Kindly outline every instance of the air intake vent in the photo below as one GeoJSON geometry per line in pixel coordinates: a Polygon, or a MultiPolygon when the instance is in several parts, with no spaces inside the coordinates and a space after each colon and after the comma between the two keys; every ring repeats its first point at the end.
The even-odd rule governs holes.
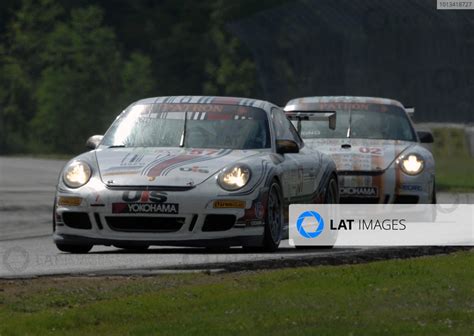
{"type": "Polygon", "coordinates": [[[92,227],[91,222],[87,213],[81,212],[64,212],[62,215],[64,224],[69,227],[77,229],[91,229],[92,227]]]}
{"type": "Polygon", "coordinates": [[[417,204],[419,201],[419,196],[415,195],[396,195],[395,198],[394,203],[397,204],[417,204]]]}
{"type": "Polygon", "coordinates": [[[225,231],[230,229],[234,226],[236,218],[234,215],[207,215],[205,221],[203,225],[202,231],[206,232],[217,231],[225,231]]]}
{"type": "Polygon", "coordinates": [[[185,217],[106,217],[107,224],[111,229],[115,231],[130,232],[174,232],[179,231],[185,222],[185,217]]]}

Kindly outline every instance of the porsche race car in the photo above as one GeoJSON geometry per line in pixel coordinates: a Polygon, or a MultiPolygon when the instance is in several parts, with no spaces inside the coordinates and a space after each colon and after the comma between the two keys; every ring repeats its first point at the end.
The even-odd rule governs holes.
{"type": "Polygon", "coordinates": [[[435,172],[435,163],[431,153],[423,144],[434,142],[430,132],[416,132],[407,111],[401,103],[395,100],[379,98],[335,96],[309,97],[294,99],[288,102],[285,108],[286,113],[300,133],[306,144],[313,149],[322,151],[332,156],[336,163],[339,177],[341,203],[436,203],[435,172]]]}
{"type": "Polygon", "coordinates": [[[60,175],[54,207],[54,241],[59,250],[74,253],[87,253],[95,245],[108,245],[129,249],[147,249],[150,245],[219,246],[241,246],[262,248],[269,251],[275,250],[287,232],[289,203],[338,203],[336,166],[330,157],[306,146],[282,109],[268,102],[242,98],[190,96],[148,98],[135,102],[122,112],[104,135],[91,137],[87,143],[91,151],[81,154],[68,162],[60,175]]]}

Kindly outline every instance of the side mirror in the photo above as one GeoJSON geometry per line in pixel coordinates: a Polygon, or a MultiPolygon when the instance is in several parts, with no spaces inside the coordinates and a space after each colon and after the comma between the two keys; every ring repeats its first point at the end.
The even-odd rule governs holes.
{"type": "Polygon", "coordinates": [[[103,135],[94,135],[89,138],[86,143],[86,148],[90,149],[94,149],[98,147],[98,146],[102,140],[103,139],[103,135]]]}
{"type": "Polygon", "coordinates": [[[417,133],[421,143],[433,143],[434,141],[434,139],[432,133],[427,131],[417,131],[417,133]]]}
{"type": "Polygon", "coordinates": [[[281,154],[294,153],[299,153],[299,147],[297,143],[295,141],[291,140],[277,140],[276,143],[276,149],[277,153],[281,154]]]}

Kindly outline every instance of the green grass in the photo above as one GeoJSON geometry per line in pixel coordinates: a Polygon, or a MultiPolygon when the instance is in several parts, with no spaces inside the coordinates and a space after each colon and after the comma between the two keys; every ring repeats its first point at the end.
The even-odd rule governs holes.
{"type": "Polygon", "coordinates": [[[94,334],[130,334],[139,335],[162,334],[183,334],[222,335],[232,334],[291,335],[372,335],[389,334],[412,335],[472,335],[474,328],[474,253],[470,251],[441,256],[414,259],[384,261],[358,265],[330,266],[218,275],[190,274],[140,278],[121,278],[41,279],[0,283],[0,335],[51,334],[83,335],[94,334]]]}
{"type": "Polygon", "coordinates": [[[461,191],[474,191],[474,158],[470,157],[467,144],[464,130],[456,128],[438,128],[433,130],[435,142],[433,145],[433,154],[435,159],[436,169],[436,179],[438,190],[461,191]]]}

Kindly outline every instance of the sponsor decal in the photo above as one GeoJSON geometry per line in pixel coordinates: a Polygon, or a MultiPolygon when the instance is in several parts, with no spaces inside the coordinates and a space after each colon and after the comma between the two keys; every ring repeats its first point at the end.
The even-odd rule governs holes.
{"type": "Polygon", "coordinates": [[[250,226],[263,226],[264,224],[264,222],[260,220],[252,220],[254,221],[250,221],[250,226]]]}
{"type": "Polygon", "coordinates": [[[329,111],[340,110],[369,110],[369,104],[365,103],[357,103],[347,102],[349,103],[341,102],[330,102],[326,103],[320,103],[316,104],[315,110],[325,110],[329,111]]]}
{"type": "Polygon", "coordinates": [[[79,206],[82,202],[82,198],[78,197],[62,196],[61,195],[58,199],[58,205],[61,206],[79,206]]]}
{"type": "Polygon", "coordinates": [[[404,191],[414,191],[421,192],[423,189],[421,185],[411,184],[402,184],[401,186],[400,184],[400,189],[404,191]]]}
{"type": "Polygon", "coordinates": [[[155,191],[124,191],[122,195],[122,200],[126,202],[130,202],[131,203],[136,202],[147,203],[145,202],[158,203],[162,203],[166,202],[167,198],[167,197],[166,193],[155,191]]]}
{"type": "Polygon", "coordinates": [[[306,130],[308,131],[303,131],[302,130],[301,135],[304,139],[304,137],[309,137],[318,136],[322,133],[318,130],[306,130]]]}
{"type": "Polygon", "coordinates": [[[374,197],[378,196],[378,188],[376,187],[344,187],[340,188],[340,195],[343,196],[353,196],[370,197],[374,197]]]}
{"type": "Polygon", "coordinates": [[[112,203],[112,213],[142,213],[165,214],[179,214],[179,204],[175,203],[112,203]]]}
{"type": "Polygon", "coordinates": [[[224,111],[224,106],[215,104],[173,104],[175,103],[169,104],[159,104],[160,111],[171,112],[211,112],[218,113],[224,111]]]}
{"type": "Polygon", "coordinates": [[[180,171],[187,172],[191,172],[202,173],[206,174],[210,172],[209,171],[206,167],[193,166],[191,167],[183,167],[179,168],[180,171]]]}
{"type": "Polygon", "coordinates": [[[353,110],[362,111],[375,111],[386,112],[389,108],[384,104],[370,103],[348,102],[321,102],[317,103],[310,103],[296,104],[302,106],[300,107],[305,107],[307,104],[312,110],[319,111],[338,111],[336,110],[345,111],[353,110]]]}
{"type": "Polygon", "coordinates": [[[166,193],[155,191],[124,191],[122,195],[122,200],[127,203],[112,203],[112,213],[150,213],[173,214],[177,214],[179,211],[179,205],[175,203],[164,203],[167,201],[167,197],[166,193]]]}
{"type": "Polygon", "coordinates": [[[264,214],[264,207],[262,203],[261,202],[257,202],[255,205],[255,214],[256,218],[261,219],[263,218],[264,214]]]}
{"type": "Polygon", "coordinates": [[[205,156],[209,156],[219,154],[219,150],[209,149],[192,149],[187,152],[191,155],[196,155],[201,156],[199,155],[205,156]]]}
{"type": "Polygon", "coordinates": [[[245,208],[246,202],[241,200],[215,200],[213,206],[215,208],[245,208]]]}

